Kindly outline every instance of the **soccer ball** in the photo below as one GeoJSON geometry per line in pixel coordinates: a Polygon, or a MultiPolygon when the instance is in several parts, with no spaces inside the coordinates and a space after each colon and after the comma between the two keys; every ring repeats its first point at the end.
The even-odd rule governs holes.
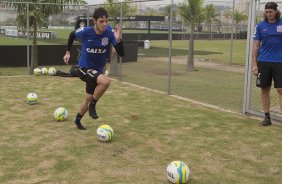
{"type": "Polygon", "coordinates": [[[48,71],[48,75],[55,75],[56,73],[56,69],[54,67],[50,67],[48,71]]]}
{"type": "Polygon", "coordinates": [[[36,77],[37,76],[41,74],[41,70],[39,68],[35,68],[33,71],[33,73],[36,77]]]}
{"type": "Polygon", "coordinates": [[[62,107],[58,107],[55,111],[54,114],[54,118],[58,121],[62,121],[66,120],[68,116],[68,112],[66,108],[62,107]]]}
{"type": "Polygon", "coordinates": [[[101,125],[97,130],[97,136],[98,140],[103,141],[110,141],[112,138],[114,133],[112,128],[108,125],[101,125]]]}
{"type": "Polygon", "coordinates": [[[182,184],[187,182],[189,178],[190,171],[188,167],[184,162],[180,161],[172,161],[167,167],[167,177],[169,180],[171,182],[175,184],[182,184]]]}
{"type": "Polygon", "coordinates": [[[38,95],[35,93],[29,93],[26,98],[27,103],[33,105],[31,104],[36,104],[38,99],[38,95]]]}
{"type": "Polygon", "coordinates": [[[41,72],[43,75],[47,75],[48,73],[48,72],[47,68],[43,68],[42,67],[41,72]]]}

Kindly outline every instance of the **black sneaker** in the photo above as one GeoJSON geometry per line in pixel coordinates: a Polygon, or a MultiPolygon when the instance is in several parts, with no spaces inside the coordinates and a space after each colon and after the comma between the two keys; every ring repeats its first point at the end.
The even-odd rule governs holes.
{"type": "Polygon", "coordinates": [[[96,112],[96,103],[95,103],[91,101],[90,103],[89,101],[88,108],[89,116],[93,118],[94,119],[98,119],[98,116],[96,112]]]}
{"type": "Polygon", "coordinates": [[[267,126],[272,124],[270,119],[268,118],[264,118],[264,120],[260,122],[260,125],[263,126],[267,126]]]}
{"type": "Polygon", "coordinates": [[[82,125],[80,121],[75,119],[74,122],[76,125],[78,129],[82,130],[86,130],[86,128],[82,125]]]}

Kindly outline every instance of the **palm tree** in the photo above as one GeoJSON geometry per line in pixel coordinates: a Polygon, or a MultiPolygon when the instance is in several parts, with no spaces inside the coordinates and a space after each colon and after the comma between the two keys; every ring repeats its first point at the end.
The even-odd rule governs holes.
{"type": "MultiPolygon", "coordinates": [[[[107,0],[107,1],[106,5],[101,6],[106,9],[110,17],[115,18],[120,17],[121,9],[121,2],[120,4],[118,0],[107,0]]],[[[136,12],[136,7],[133,7],[128,4],[130,3],[123,3],[122,8],[122,12],[123,16],[125,16],[134,15],[136,12]]],[[[126,1],[129,2],[131,1],[126,1]]]]}
{"type": "Polygon", "coordinates": [[[235,32],[236,34],[234,35],[237,35],[238,30],[238,26],[241,21],[246,21],[248,17],[245,13],[238,10],[235,10],[234,13],[230,11],[226,11],[224,14],[225,17],[230,19],[231,18],[234,22],[235,20],[235,32]]]}
{"type": "MultiPolygon", "coordinates": [[[[106,9],[109,15],[109,17],[115,18],[120,17],[121,13],[121,8],[122,10],[122,15],[123,17],[131,15],[134,15],[136,11],[136,7],[133,7],[129,6],[129,3],[119,3],[118,0],[107,0],[107,1],[106,5],[101,6],[106,9]]],[[[110,70],[110,74],[115,76],[119,75],[118,64],[118,58],[116,53],[114,51],[112,54],[111,52],[110,63],[111,61],[110,70]]],[[[117,22],[113,22],[114,25],[111,25],[114,27],[117,22]]]]}
{"type": "Polygon", "coordinates": [[[170,15],[171,5],[173,10],[172,13],[172,21],[176,21],[177,11],[178,8],[176,4],[174,4],[170,5],[172,4],[165,6],[164,9],[164,16],[168,16],[168,20],[170,20],[170,15]]]}
{"type": "Polygon", "coordinates": [[[215,10],[213,4],[209,4],[211,5],[207,5],[205,8],[205,20],[208,25],[209,29],[209,33],[210,35],[209,37],[211,40],[212,36],[212,20],[216,15],[215,10]]]}
{"type": "Polygon", "coordinates": [[[233,18],[235,22],[235,26],[236,26],[235,31],[236,35],[235,33],[236,36],[238,31],[238,26],[241,21],[246,21],[248,17],[244,12],[241,12],[237,10],[235,10],[233,18]]]}
{"type": "Polygon", "coordinates": [[[189,24],[190,24],[190,31],[189,46],[188,57],[187,62],[186,71],[193,71],[195,70],[194,65],[194,35],[195,25],[202,22],[204,17],[203,4],[203,0],[186,0],[189,2],[183,4],[179,6],[180,14],[184,19],[185,22],[189,24]]]}
{"type": "Polygon", "coordinates": [[[29,28],[32,29],[33,37],[32,41],[31,54],[31,66],[29,71],[29,75],[33,73],[33,69],[37,67],[38,63],[37,46],[37,30],[43,23],[44,19],[48,18],[51,15],[56,14],[62,12],[66,4],[87,4],[82,0],[29,0],[10,0],[10,2],[5,4],[16,9],[18,14],[17,19],[18,25],[24,29],[27,29],[27,17],[29,17],[29,28]],[[18,3],[20,2],[27,2],[25,3],[18,3]],[[41,3],[45,3],[46,4],[41,4],[41,3]],[[29,12],[28,16],[27,12],[29,12]]]}

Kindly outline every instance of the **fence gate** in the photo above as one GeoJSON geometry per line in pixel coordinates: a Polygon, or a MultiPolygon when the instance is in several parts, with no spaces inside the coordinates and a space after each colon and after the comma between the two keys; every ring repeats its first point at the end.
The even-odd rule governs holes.
{"type": "MultiPolygon", "coordinates": [[[[261,116],[265,115],[262,106],[260,94],[260,88],[257,88],[255,84],[256,78],[252,73],[252,56],[253,34],[255,30],[255,25],[264,19],[264,6],[269,1],[263,0],[249,0],[249,6],[248,29],[248,34],[246,52],[245,84],[244,97],[244,103],[243,112],[246,113],[261,116]]],[[[273,84],[270,94],[271,98],[270,111],[272,119],[282,121],[282,114],[280,110],[278,92],[273,88],[273,84]]],[[[277,2],[279,8],[281,13],[282,5],[282,1],[277,2]]]]}

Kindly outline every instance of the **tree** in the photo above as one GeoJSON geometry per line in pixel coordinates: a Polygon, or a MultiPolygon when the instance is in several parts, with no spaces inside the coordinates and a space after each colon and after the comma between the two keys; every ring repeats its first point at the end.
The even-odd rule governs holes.
{"type": "Polygon", "coordinates": [[[228,10],[229,11],[225,11],[224,15],[226,18],[230,18],[234,20],[232,21],[235,21],[235,30],[236,36],[238,31],[238,26],[241,21],[246,21],[248,17],[245,13],[238,10],[235,10],[234,13],[234,15],[232,11],[228,10]]]}
{"type": "MultiPolygon", "coordinates": [[[[118,0],[107,0],[107,1],[106,5],[101,6],[107,10],[110,17],[115,18],[120,17],[121,11],[121,2],[120,4],[118,0]]],[[[136,7],[132,7],[128,4],[130,3],[122,3],[122,12],[123,16],[135,15],[136,11],[136,7]]],[[[131,1],[126,1],[129,2],[131,1]]]]}
{"type": "Polygon", "coordinates": [[[241,12],[237,10],[235,10],[233,18],[235,22],[235,32],[237,36],[238,30],[238,26],[241,21],[246,21],[248,17],[247,16],[244,12],[241,12]]]}
{"type": "Polygon", "coordinates": [[[26,30],[27,28],[27,17],[29,17],[29,27],[32,31],[33,34],[31,50],[31,68],[30,66],[29,74],[33,74],[33,69],[37,67],[38,63],[37,46],[37,38],[36,36],[38,27],[42,26],[43,22],[47,18],[51,15],[56,14],[62,12],[65,7],[66,4],[87,4],[82,0],[28,0],[10,0],[10,2],[5,4],[16,9],[18,14],[17,19],[18,25],[24,29],[26,30]],[[18,3],[20,2],[27,2],[25,3],[18,3]],[[39,4],[41,3],[47,3],[45,4],[39,4]],[[27,12],[29,12],[28,16],[27,12]],[[49,3],[51,4],[46,4],[49,3]]]}
{"type": "Polygon", "coordinates": [[[170,15],[171,5],[173,9],[172,14],[172,21],[176,21],[177,9],[178,8],[176,4],[171,4],[173,5],[170,4],[164,7],[164,15],[167,16],[168,16],[168,20],[170,20],[170,15]]]}
{"type": "MultiPolygon", "coordinates": [[[[109,17],[116,18],[121,16],[121,8],[122,10],[122,15],[123,17],[131,15],[134,15],[136,12],[136,7],[131,7],[130,8],[129,3],[119,3],[118,0],[107,0],[107,4],[102,6],[102,7],[106,9],[109,15],[109,17]],[[122,4],[122,8],[121,6],[122,4]]],[[[118,65],[118,57],[116,53],[117,52],[111,52],[110,63],[111,61],[110,70],[110,74],[113,75],[117,76],[119,74],[118,65]]],[[[114,24],[113,27],[115,27],[115,25],[117,22],[112,23],[114,24]]]]}
{"type": "Polygon", "coordinates": [[[194,65],[194,35],[195,25],[203,21],[204,17],[203,4],[203,0],[186,0],[189,2],[183,4],[179,6],[180,15],[183,17],[185,22],[189,24],[190,24],[190,31],[189,46],[188,57],[187,62],[186,71],[193,71],[195,70],[194,65]]]}
{"type": "Polygon", "coordinates": [[[205,10],[205,20],[208,25],[209,29],[209,35],[210,35],[209,37],[211,40],[212,36],[212,20],[216,15],[214,6],[211,4],[209,5],[207,5],[204,10],[205,10]]]}

